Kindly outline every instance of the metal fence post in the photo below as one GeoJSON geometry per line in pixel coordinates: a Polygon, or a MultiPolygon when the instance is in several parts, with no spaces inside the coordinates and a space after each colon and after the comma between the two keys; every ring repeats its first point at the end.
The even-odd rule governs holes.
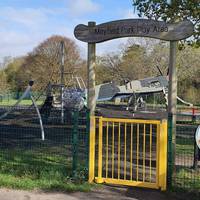
{"type": "Polygon", "coordinates": [[[79,115],[78,111],[74,111],[75,112],[72,112],[73,127],[72,136],[72,155],[73,153],[72,157],[73,161],[72,162],[72,168],[73,176],[74,174],[77,169],[78,153],[78,121],[79,115]]]}
{"type": "Polygon", "coordinates": [[[173,154],[172,146],[173,148],[172,139],[172,115],[168,115],[168,159],[167,174],[167,183],[168,187],[171,187],[172,183],[173,165],[173,157],[172,152],[173,154]]]}
{"type": "Polygon", "coordinates": [[[95,175],[95,146],[96,130],[96,120],[95,116],[91,116],[90,119],[90,125],[89,142],[89,181],[90,183],[94,181],[95,175]]]}
{"type": "Polygon", "coordinates": [[[90,142],[90,112],[87,108],[86,113],[86,163],[87,177],[88,180],[89,176],[89,172],[88,174],[89,170],[89,158],[90,148],[89,150],[90,146],[89,148],[90,142]]]}
{"type": "Polygon", "coordinates": [[[103,134],[103,126],[102,117],[100,117],[99,120],[99,130],[98,145],[98,178],[96,180],[97,183],[103,183],[102,174],[102,153],[103,149],[101,148],[103,148],[102,144],[103,140],[102,142],[103,138],[102,139],[103,134]]]}
{"type": "Polygon", "coordinates": [[[195,124],[197,120],[196,118],[195,109],[193,106],[192,111],[192,122],[195,124]]]}
{"type": "Polygon", "coordinates": [[[160,142],[159,149],[160,147],[159,152],[159,186],[160,186],[162,191],[165,191],[166,189],[166,185],[167,179],[166,181],[167,171],[167,120],[162,120],[160,126],[160,130],[159,134],[160,134],[159,140],[160,138],[159,144],[160,142]]]}

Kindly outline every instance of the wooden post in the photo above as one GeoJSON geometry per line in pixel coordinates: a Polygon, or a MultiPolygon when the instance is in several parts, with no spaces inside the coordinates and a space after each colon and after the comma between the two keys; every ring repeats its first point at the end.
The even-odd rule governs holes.
{"type": "Polygon", "coordinates": [[[169,129],[172,130],[172,131],[173,132],[168,134],[172,134],[172,143],[171,150],[172,150],[171,154],[172,164],[171,162],[172,168],[175,167],[175,161],[176,147],[175,149],[176,141],[176,113],[177,95],[177,84],[176,65],[176,58],[177,42],[175,41],[170,41],[170,48],[169,67],[169,85],[168,104],[168,112],[169,120],[172,122],[170,123],[172,127],[169,129]]]}
{"type": "MultiPolygon", "coordinates": [[[[87,105],[90,110],[90,115],[94,115],[95,108],[96,104],[95,99],[95,72],[94,70],[96,58],[96,43],[88,43],[88,75],[87,98],[87,105]]],[[[96,23],[94,22],[88,22],[88,27],[92,27],[96,25],[96,23]]]]}
{"type": "MultiPolygon", "coordinates": [[[[96,61],[96,43],[88,43],[88,61],[87,65],[88,69],[88,74],[87,81],[88,79],[87,88],[87,107],[89,108],[90,112],[90,122],[89,141],[89,182],[90,182],[94,181],[95,173],[95,120],[94,113],[96,104],[95,97],[95,70],[94,72],[96,61]]],[[[94,22],[88,22],[88,27],[92,27],[96,25],[96,23],[94,22]]]]}

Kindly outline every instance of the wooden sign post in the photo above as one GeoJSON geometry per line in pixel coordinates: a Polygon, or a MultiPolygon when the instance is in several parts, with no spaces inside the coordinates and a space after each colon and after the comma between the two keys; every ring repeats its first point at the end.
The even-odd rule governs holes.
{"type": "MultiPolygon", "coordinates": [[[[96,54],[96,43],[92,42],[88,43],[88,53],[87,72],[88,76],[87,91],[87,103],[89,110],[90,108],[91,115],[94,115],[94,111],[96,106],[95,97],[95,73],[94,68],[95,70],[96,54]]],[[[88,27],[92,28],[95,27],[96,23],[94,22],[88,22],[88,27]]]]}
{"type": "MultiPolygon", "coordinates": [[[[168,91],[169,89],[168,98],[168,135],[169,133],[168,142],[168,150],[171,155],[169,155],[169,161],[168,159],[169,164],[168,169],[169,178],[171,179],[171,177],[174,167],[175,162],[176,148],[175,149],[176,143],[176,122],[177,116],[176,118],[177,109],[176,104],[177,106],[177,84],[176,61],[177,41],[170,41],[169,63],[169,78],[168,91]]],[[[171,181],[172,180],[168,181],[171,182],[171,181]]]]}
{"type": "MultiPolygon", "coordinates": [[[[98,43],[110,40],[117,38],[128,37],[147,37],[154,38],[167,41],[170,41],[170,47],[169,70],[169,84],[168,107],[168,116],[170,117],[171,125],[171,129],[173,130],[173,134],[172,141],[175,146],[176,130],[176,115],[177,93],[177,87],[176,62],[176,51],[177,41],[188,38],[193,34],[194,27],[193,23],[188,20],[185,20],[181,22],[171,23],[166,23],[162,21],[158,21],[147,19],[127,19],[121,20],[113,21],[97,25],[95,22],[89,22],[88,26],[80,24],[75,27],[74,34],[77,39],[84,42],[88,42],[88,92],[87,96],[88,100],[88,107],[91,111],[91,115],[94,115],[95,105],[95,74],[94,70],[95,64],[95,55],[96,43],[98,43]]],[[[175,148],[174,151],[175,154],[175,148]]]]}
{"type": "Polygon", "coordinates": [[[176,76],[175,71],[171,71],[175,69],[175,51],[176,41],[187,38],[193,34],[194,26],[189,20],[185,20],[181,22],[175,23],[166,23],[162,21],[158,21],[146,19],[127,19],[121,20],[113,21],[97,25],[95,22],[89,22],[88,25],[89,26],[81,24],[76,26],[74,30],[74,34],[77,39],[84,42],[88,42],[88,107],[93,115],[95,107],[95,75],[94,71],[95,61],[95,51],[96,45],[94,44],[117,38],[128,37],[146,37],[155,38],[167,41],[170,41],[170,62],[169,69],[171,73],[170,74],[169,88],[171,92],[169,94],[169,107],[168,112],[174,115],[175,111],[176,99],[175,97],[176,93],[176,76]],[[172,99],[172,91],[174,96],[172,99]]]}

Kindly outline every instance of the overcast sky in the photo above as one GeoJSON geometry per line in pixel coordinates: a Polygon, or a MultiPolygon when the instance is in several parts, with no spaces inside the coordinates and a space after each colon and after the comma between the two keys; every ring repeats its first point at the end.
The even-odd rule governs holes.
{"type": "MultiPolygon", "coordinates": [[[[0,60],[5,56],[11,56],[13,57],[23,55],[30,51],[46,38],[56,34],[65,36],[75,40],[81,51],[83,58],[86,54],[86,44],[75,39],[73,35],[73,31],[75,26],[80,23],[87,24],[88,21],[95,21],[98,23],[102,23],[108,21],[128,18],[137,17],[132,6],[132,0],[118,0],[120,1],[112,0],[0,0],[0,60]]],[[[110,51],[117,51],[120,44],[126,41],[126,39],[118,39],[97,45],[97,53],[100,54],[110,51]]]]}

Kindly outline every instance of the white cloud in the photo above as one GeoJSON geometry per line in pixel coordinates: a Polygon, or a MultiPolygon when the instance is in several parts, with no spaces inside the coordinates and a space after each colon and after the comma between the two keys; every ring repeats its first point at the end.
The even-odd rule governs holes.
{"type": "Polygon", "coordinates": [[[68,0],[67,3],[67,9],[68,13],[72,16],[81,16],[86,14],[97,12],[100,10],[100,5],[96,3],[91,0],[68,0]]]}
{"type": "MultiPolygon", "coordinates": [[[[100,10],[100,5],[96,3],[92,0],[64,0],[66,6],[50,9],[42,8],[24,8],[4,7],[0,7],[0,23],[1,27],[0,32],[0,60],[5,56],[17,56],[24,55],[28,52],[32,51],[32,49],[45,39],[49,37],[54,34],[62,35],[70,38],[74,40],[80,48],[81,54],[86,59],[87,49],[87,44],[82,42],[75,39],[73,34],[74,28],[77,24],[82,23],[87,23],[87,17],[92,15],[91,14],[100,10]]],[[[125,39],[120,39],[106,42],[101,44],[97,44],[97,54],[100,55],[119,50],[119,46],[126,43],[127,38],[123,38],[125,39]]],[[[133,12],[130,10],[124,10],[119,12],[117,11],[119,18],[128,18],[133,17],[133,12]]]]}
{"type": "Polygon", "coordinates": [[[32,50],[32,48],[38,44],[40,41],[41,43],[41,37],[38,35],[31,35],[26,33],[18,32],[17,32],[10,30],[10,31],[3,32],[5,31],[0,31],[0,39],[1,37],[0,44],[0,63],[4,56],[10,56],[14,57],[18,56],[25,55],[32,50]]]}
{"type": "Polygon", "coordinates": [[[40,26],[46,22],[48,18],[47,19],[47,15],[48,11],[46,10],[29,8],[17,9],[10,7],[4,7],[0,9],[1,15],[1,17],[4,21],[8,21],[10,23],[15,23],[19,25],[22,25],[28,28],[36,28],[39,26],[40,26]]]}
{"type": "Polygon", "coordinates": [[[79,41],[75,40],[73,33],[75,25],[79,23],[83,22],[82,16],[79,17],[67,18],[68,14],[65,10],[70,8],[74,15],[77,12],[82,15],[87,12],[94,12],[98,10],[99,6],[90,0],[74,0],[74,2],[66,0],[69,2],[65,7],[52,9],[40,8],[24,8],[4,7],[0,7],[0,23],[1,27],[0,32],[0,63],[4,56],[12,56],[12,57],[24,55],[31,51],[36,46],[41,42],[52,35],[56,34],[65,36],[70,38],[74,40],[80,48],[81,54],[85,59],[86,51],[86,45],[79,41]],[[65,23],[61,21],[65,18],[67,19],[65,23]]]}
{"type": "Polygon", "coordinates": [[[59,13],[58,10],[52,10],[44,8],[21,8],[5,7],[1,7],[0,10],[1,15],[0,16],[0,23],[1,27],[0,32],[0,63],[4,56],[13,56],[13,57],[17,56],[24,55],[29,52],[42,41],[48,37],[53,34],[56,29],[57,24],[52,24],[49,16],[57,15],[59,13]]]}

